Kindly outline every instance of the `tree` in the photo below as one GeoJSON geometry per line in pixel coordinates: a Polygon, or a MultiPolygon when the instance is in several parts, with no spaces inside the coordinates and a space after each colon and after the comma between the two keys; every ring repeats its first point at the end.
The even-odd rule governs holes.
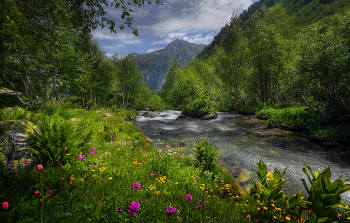
{"type": "Polygon", "coordinates": [[[172,97],[171,94],[171,90],[172,90],[174,86],[175,80],[176,71],[180,69],[180,65],[176,57],[175,57],[173,62],[169,67],[168,71],[165,76],[165,81],[163,85],[161,87],[162,91],[161,92],[161,96],[163,99],[167,104],[171,104],[172,97]]]}
{"type": "Polygon", "coordinates": [[[137,66],[136,61],[133,55],[131,55],[121,58],[114,56],[112,58],[112,60],[115,65],[117,69],[116,76],[114,82],[119,83],[115,87],[111,92],[113,96],[115,101],[116,107],[121,107],[125,110],[128,106],[130,101],[133,103],[137,94],[138,90],[138,86],[142,83],[143,78],[142,73],[137,66]]]}

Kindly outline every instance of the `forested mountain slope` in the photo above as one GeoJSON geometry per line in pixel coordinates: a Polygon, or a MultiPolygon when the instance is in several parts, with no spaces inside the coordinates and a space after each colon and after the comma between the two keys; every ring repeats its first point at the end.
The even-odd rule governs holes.
{"type": "Polygon", "coordinates": [[[144,54],[132,54],[135,56],[137,64],[142,72],[144,76],[144,80],[148,83],[151,89],[160,89],[161,85],[164,81],[164,77],[170,65],[176,57],[179,62],[181,66],[185,66],[194,59],[196,58],[197,54],[203,50],[205,46],[204,44],[199,44],[189,43],[188,41],[176,39],[170,43],[163,49],[144,54]]]}
{"type": "MultiPolygon", "coordinates": [[[[248,27],[249,19],[256,11],[260,9],[264,6],[268,8],[278,3],[282,5],[286,10],[289,15],[293,16],[293,23],[297,26],[303,26],[308,25],[319,20],[324,17],[329,15],[333,15],[339,12],[343,12],[350,6],[350,1],[346,0],[281,0],[260,0],[260,1],[253,3],[248,9],[243,11],[239,16],[240,22],[243,29],[248,27]]],[[[222,27],[219,33],[215,36],[213,41],[207,46],[206,46],[202,52],[198,54],[197,58],[200,59],[206,58],[211,55],[214,51],[215,46],[221,46],[221,41],[227,33],[229,27],[226,23],[226,25],[222,27]]]]}

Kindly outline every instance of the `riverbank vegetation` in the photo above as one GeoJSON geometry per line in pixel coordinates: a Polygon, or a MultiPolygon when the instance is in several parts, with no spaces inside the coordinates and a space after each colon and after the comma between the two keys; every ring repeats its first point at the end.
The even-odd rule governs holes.
{"type": "Polygon", "coordinates": [[[169,69],[164,86],[160,94],[166,103],[166,108],[178,109],[193,112],[189,115],[195,116],[201,112],[237,110],[244,114],[257,114],[258,117],[268,119],[267,126],[306,131],[316,139],[323,140],[335,140],[342,143],[350,143],[350,87],[349,52],[350,46],[348,41],[350,22],[349,2],[340,0],[334,1],[294,1],[292,5],[289,1],[266,1],[262,0],[252,5],[247,11],[239,15],[233,14],[230,21],[197,58],[197,59],[182,69],[169,69]],[[167,100],[171,94],[172,100],[167,100]],[[207,103],[197,103],[204,100],[207,103]]]}
{"type": "MultiPolygon", "coordinates": [[[[41,134],[31,136],[33,157],[40,158],[41,163],[30,169],[26,166],[4,175],[1,166],[0,196],[2,207],[0,214],[0,222],[188,222],[321,222],[346,222],[350,217],[349,207],[343,203],[339,195],[350,190],[343,180],[330,181],[330,170],[326,168],[323,172],[314,174],[307,165],[304,170],[312,186],[307,188],[308,195],[303,195],[300,191],[288,198],[281,190],[283,185],[288,179],[283,179],[286,169],[282,173],[278,170],[267,172],[267,164],[260,160],[253,176],[255,186],[248,192],[242,190],[239,180],[228,172],[220,159],[225,154],[220,154],[217,148],[206,140],[194,143],[195,158],[185,157],[182,153],[183,149],[174,142],[150,142],[131,122],[125,121],[124,116],[135,115],[135,111],[128,111],[114,108],[86,109],[74,106],[70,108],[63,102],[55,106],[44,107],[36,113],[16,108],[12,111],[1,111],[1,120],[26,119],[37,125],[41,134]],[[172,153],[159,152],[159,146],[172,153]]],[[[20,161],[25,165],[26,159],[20,161]]]]}

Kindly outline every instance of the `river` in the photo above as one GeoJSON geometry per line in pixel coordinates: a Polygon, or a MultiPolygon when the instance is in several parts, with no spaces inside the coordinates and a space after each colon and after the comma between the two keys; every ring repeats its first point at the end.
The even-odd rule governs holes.
{"type": "MultiPolygon", "coordinates": [[[[288,185],[286,183],[282,188],[284,193],[290,196],[300,189],[305,196],[307,193],[302,183],[301,178],[305,179],[309,187],[310,185],[306,175],[303,172],[304,163],[311,167],[314,173],[319,169],[323,171],[325,167],[330,167],[332,175],[331,180],[333,181],[337,179],[342,175],[342,179],[350,179],[350,149],[341,146],[331,149],[322,147],[317,143],[311,140],[308,135],[295,132],[278,129],[267,129],[264,125],[264,121],[248,116],[241,115],[237,113],[219,112],[217,118],[212,120],[207,120],[193,119],[189,118],[176,120],[182,111],[166,110],[162,112],[155,112],[159,115],[153,118],[141,116],[145,111],[139,111],[139,115],[134,122],[145,134],[148,137],[156,142],[158,147],[165,145],[159,143],[159,141],[172,144],[173,140],[175,147],[186,148],[183,152],[185,155],[193,157],[194,153],[192,151],[194,141],[201,140],[207,138],[210,142],[218,147],[221,155],[220,159],[226,165],[226,169],[236,178],[241,186],[246,190],[252,187],[252,177],[254,173],[252,169],[257,169],[254,162],[259,162],[261,157],[265,163],[270,163],[267,170],[272,172],[275,167],[282,173],[285,167],[288,167],[284,179],[289,178],[288,185]]],[[[350,201],[350,192],[340,195],[346,204],[350,201]]]]}

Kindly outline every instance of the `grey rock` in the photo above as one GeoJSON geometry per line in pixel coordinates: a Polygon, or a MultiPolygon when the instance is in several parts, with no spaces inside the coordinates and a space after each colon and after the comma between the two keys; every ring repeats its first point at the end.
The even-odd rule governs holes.
{"type": "Polygon", "coordinates": [[[136,119],[136,117],[134,116],[125,116],[124,119],[126,121],[135,121],[136,119]]]}
{"type": "Polygon", "coordinates": [[[157,114],[153,112],[149,111],[145,111],[147,112],[143,113],[143,116],[153,118],[156,116],[157,116],[157,114]]]}
{"type": "Polygon", "coordinates": [[[0,122],[0,165],[5,167],[4,170],[4,174],[19,169],[19,167],[32,169],[34,165],[41,163],[37,158],[33,158],[28,150],[28,147],[31,147],[30,143],[26,138],[35,131],[40,134],[38,130],[36,125],[27,120],[10,120],[6,121],[0,122]],[[28,161],[26,164],[25,161],[26,158],[28,161]]]}
{"type": "Polygon", "coordinates": [[[210,113],[203,116],[202,119],[203,120],[216,119],[217,117],[217,113],[211,112],[210,113]]]}

